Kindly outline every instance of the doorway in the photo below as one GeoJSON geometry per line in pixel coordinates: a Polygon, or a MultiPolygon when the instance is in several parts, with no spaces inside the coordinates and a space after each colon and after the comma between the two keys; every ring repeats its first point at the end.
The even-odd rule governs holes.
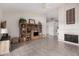
{"type": "Polygon", "coordinates": [[[58,38],[58,20],[52,19],[48,19],[46,25],[47,23],[47,28],[46,26],[47,30],[47,37],[51,38],[56,37],[57,40],[58,38]]]}

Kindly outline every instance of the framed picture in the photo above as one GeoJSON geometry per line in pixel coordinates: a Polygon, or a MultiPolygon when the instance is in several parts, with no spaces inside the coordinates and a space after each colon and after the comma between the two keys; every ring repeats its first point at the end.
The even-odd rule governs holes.
{"type": "Polygon", "coordinates": [[[70,9],[66,11],[66,24],[75,24],[75,8],[71,8],[73,9],[70,9]]]}
{"type": "Polygon", "coordinates": [[[29,23],[34,24],[35,24],[35,20],[33,19],[29,19],[29,23]]]}
{"type": "Polygon", "coordinates": [[[2,21],[1,24],[1,28],[6,28],[6,21],[2,21]]]}

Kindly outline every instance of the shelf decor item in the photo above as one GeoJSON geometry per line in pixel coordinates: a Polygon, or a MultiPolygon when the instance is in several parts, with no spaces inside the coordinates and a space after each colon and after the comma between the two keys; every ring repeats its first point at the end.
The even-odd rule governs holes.
{"type": "Polygon", "coordinates": [[[35,24],[35,20],[33,19],[29,19],[29,23],[34,24],[35,24]]]}
{"type": "Polygon", "coordinates": [[[75,24],[75,8],[71,8],[73,9],[70,9],[66,11],[66,24],[75,24]]]}

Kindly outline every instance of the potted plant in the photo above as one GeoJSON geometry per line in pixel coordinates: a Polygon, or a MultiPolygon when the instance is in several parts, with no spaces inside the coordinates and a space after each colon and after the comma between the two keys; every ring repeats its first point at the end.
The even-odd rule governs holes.
{"type": "Polygon", "coordinates": [[[20,18],[19,23],[25,23],[26,21],[26,19],[22,18],[20,18]]]}

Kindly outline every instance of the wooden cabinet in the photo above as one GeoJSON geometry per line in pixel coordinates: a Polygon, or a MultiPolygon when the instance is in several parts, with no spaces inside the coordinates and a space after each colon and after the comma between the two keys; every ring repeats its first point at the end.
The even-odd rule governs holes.
{"type": "Polygon", "coordinates": [[[4,41],[0,41],[0,55],[2,55],[8,53],[9,53],[10,43],[10,41],[8,40],[2,40],[4,41]]]}

